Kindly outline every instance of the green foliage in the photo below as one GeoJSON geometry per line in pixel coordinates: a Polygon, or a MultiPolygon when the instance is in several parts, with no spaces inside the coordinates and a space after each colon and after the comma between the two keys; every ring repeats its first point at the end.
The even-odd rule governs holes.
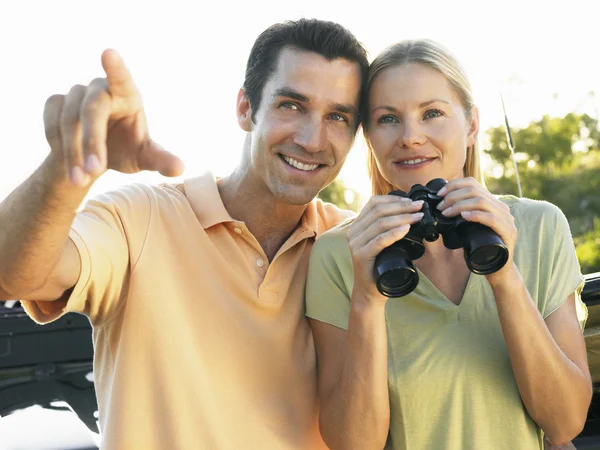
{"type": "Polygon", "coordinates": [[[580,236],[575,238],[577,254],[583,273],[590,273],[600,271],[600,219],[596,218],[594,220],[594,228],[590,231],[580,236]]]}
{"type": "MultiPolygon", "coordinates": [[[[546,116],[529,124],[526,128],[512,130],[518,169],[524,197],[546,200],[555,204],[564,212],[568,219],[574,236],[580,261],[586,272],[600,271],[600,226],[595,218],[600,217],[600,134],[597,120],[586,114],[569,113],[564,118],[553,118],[546,116]]],[[[486,174],[486,184],[492,192],[518,195],[513,159],[508,146],[505,128],[501,126],[488,130],[490,146],[484,151],[491,157],[493,164],[486,174]]]]}
{"type": "Polygon", "coordinates": [[[359,209],[359,194],[354,190],[345,186],[340,179],[336,179],[333,183],[321,190],[318,196],[322,201],[334,204],[340,208],[357,212],[359,209]]]}

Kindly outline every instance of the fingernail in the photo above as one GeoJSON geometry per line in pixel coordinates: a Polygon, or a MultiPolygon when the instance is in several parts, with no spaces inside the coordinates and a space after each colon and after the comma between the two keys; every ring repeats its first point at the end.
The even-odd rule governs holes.
{"type": "Polygon", "coordinates": [[[91,177],[86,173],[78,166],[72,168],[70,174],[71,182],[75,185],[80,187],[84,187],[88,185],[91,181],[91,177]]]}
{"type": "Polygon", "coordinates": [[[461,213],[462,217],[467,218],[471,217],[472,216],[472,212],[470,211],[462,211],[461,213]]]}
{"type": "Polygon", "coordinates": [[[83,185],[84,181],[84,173],[80,167],[76,166],[71,169],[70,174],[71,181],[74,185],[81,186],[83,185]]]}
{"type": "Polygon", "coordinates": [[[447,190],[445,186],[443,187],[438,191],[438,195],[442,196],[446,194],[447,190]]]}
{"type": "Polygon", "coordinates": [[[444,206],[445,202],[443,201],[442,201],[437,205],[437,209],[440,210],[442,210],[444,206]]]}
{"type": "Polygon", "coordinates": [[[400,231],[405,231],[409,229],[410,228],[410,224],[405,224],[401,226],[397,229],[400,231]]]}
{"type": "Polygon", "coordinates": [[[412,206],[418,207],[422,206],[424,202],[422,201],[424,200],[417,200],[419,201],[414,201],[412,202],[412,206]]]}
{"type": "Polygon", "coordinates": [[[98,157],[94,154],[91,155],[86,158],[85,169],[88,172],[94,172],[100,168],[100,162],[98,157]]]}
{"type": "Polygon", "coordinates": [[[420,212],[416,213],[414,213],[412,214],[412,218],[416,220],[420,220],[423,216],[424,214],[420,212]]]}
{"type": "Polygon", "coordinates": [[[443,210],[441,214],[445,216],[449,216],[452,212],[452,207],[450,207],[443,210]]]}

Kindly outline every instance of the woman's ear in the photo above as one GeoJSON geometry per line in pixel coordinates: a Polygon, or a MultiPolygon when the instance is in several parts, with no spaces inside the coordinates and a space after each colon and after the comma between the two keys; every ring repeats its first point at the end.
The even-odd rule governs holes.
{"type": "Polygon", "coordinates": [[[236,109],[239,127],[240,126],[244,131],[251,132],[252,130],[253,123],[252,118],[252,108],[249,101],[248,97],[246,96],[244,88],[240,88],[237,99],[237,105],[236,109]]]}
{"type": "Polygon", "coordinates": [[[479,129],[479,112],[477,106],[473,105],[471,109],[471,117],[469,129],[467,136],[467,147],[472,147],[477,141],[479,129]]]}

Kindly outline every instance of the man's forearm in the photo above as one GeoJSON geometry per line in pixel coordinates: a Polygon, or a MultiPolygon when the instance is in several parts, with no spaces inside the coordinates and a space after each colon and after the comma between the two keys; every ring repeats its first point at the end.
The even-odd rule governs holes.
{"type": "Polygon", "coordinates": [[[52,154],[44,162],[29,178],[12,192],[0,205],[0,299],[19,298],[43,285],[55,267],[68,238],[68,233],[76,213],[88,190],[73,186],[57,167],[58,163],[52,160],[52,154]]]}

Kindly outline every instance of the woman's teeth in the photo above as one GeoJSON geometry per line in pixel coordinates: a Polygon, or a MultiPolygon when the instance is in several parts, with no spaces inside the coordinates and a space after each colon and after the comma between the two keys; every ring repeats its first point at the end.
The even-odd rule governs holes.
{"type": "Polygon", "coordinates": [[[409,160],[401,161],[400,164],[408,165],[412,165],[417,164],[428,160],[426,159],[413,159],[409,160]]]}

